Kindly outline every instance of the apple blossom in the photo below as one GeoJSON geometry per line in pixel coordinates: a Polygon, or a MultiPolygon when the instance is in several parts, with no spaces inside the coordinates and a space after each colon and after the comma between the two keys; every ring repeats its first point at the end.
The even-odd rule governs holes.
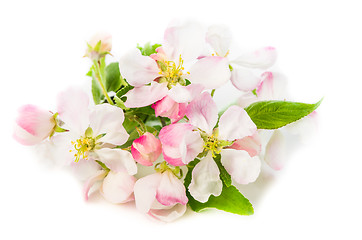
{"type": "Polygon", "coordinates": [[[112,36],[109,34],[104,32],[100,32],[92,36],[90,40],[88,42],[88,46],[86,51],[85,56],[88,57],[93,60],[98,60],[103,57],[111,51],[112,47],[112,36]]]}

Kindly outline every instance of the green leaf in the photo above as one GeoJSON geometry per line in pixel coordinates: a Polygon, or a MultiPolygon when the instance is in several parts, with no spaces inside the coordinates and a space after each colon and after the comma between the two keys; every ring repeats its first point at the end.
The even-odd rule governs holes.
{"type": "Polygon", "coordinates": [[[119,99],[120,98],[124,95],[129,91],[134,88],[134,87],[130,85],[126,85],[128,86],[123,87],[118,91],[117,91],[116,95],[119,99]]]}
{"type": "Polygon", "coordinates": [[[223,189],[221,194],[217,197],[211,195],[208,201],[204,203],[199,202],[194,199],[190,194],[188,190],[188,187],[191,181],[192,171],[194,167],[200,160],[196,159],[188,164],[188,172],[185,178],[185,182],[184,182],[186,189],[186,193],[189,200],[188,203],[192,210],[199,212],[205,209],[210,208],[214,208],[228,212],[241,215],[253,215],[254,211],[252,206],[248,199],[243,196],[237,189],[237,188],[231,185],[228,187],[223,183],[223,189]]]}
{"type": "Polygon", "coordinates": [[[163,45],[159,44],[155,44],[151,45],[150,42],[147,43],[143,46],[145,47],[142,47],[138,45],[137,48],[141,51],[142,55],[146,56],[150,56],[151,54],[156,53],[156,48],[160,47],[161,46],[163,45]]]}
{"type": "Polygon", "coordinates": [[[121,77],[120,73],[119,66],[118,62],[112,62],[114,63],[110,63],[105,69],[105,73],[106,79],[105,85],[107,92],[113,91],[116,92],[120,89],[122,83],[121,81],[121,77]]]}
{"type": "Polygon", "coordinates": [[[221,163],[221,156],[219,153],[214,159],[220,171],[220,177],[223,182],[226,186],[226,187],[230,187],[232,184],[232,182],[230,174],[229,174],[221,163]]]}
{"type": "Polygon", "coordinates": [[[309,104],[297,102],[279,101],[264,101],[256,102],[245,108],[246,111],[252,120],[256,125],[258,129],[277,129],[296,121],[308,115],[318,108],[322,101],[322,98],[320,101],[314,104],[309,104]]]}

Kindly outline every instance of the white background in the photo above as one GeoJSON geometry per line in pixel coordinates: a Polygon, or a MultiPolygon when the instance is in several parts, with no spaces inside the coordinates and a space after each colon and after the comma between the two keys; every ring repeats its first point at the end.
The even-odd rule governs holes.
{"type": "Polygon", "coordinates": [[[72,1],[2,1],[0,5],[0,50],[1,110],[0,239],[184,239],[188,238],[219,239],[327,239],[334,237],[341,239],[361,239],[362,190],[361,123],[361,103],[360,96],[362,59],[361,8],[356,1],[199,1],[72,1]],[[155,222],[137,212],[133,205],[111,205],[95,195],[88,203],[83,200],[81,192],[82,186],[74,177],[63,171],[52,168],[44,161],[39,159],[32,149],[16,143],[12,138],[12,127],[17,108],[22,104],[31,103],[54,110],[56,93],[70,85],[87,83],[86,73],[90,65],[88,59],[83,58],[86,40],[97,31],[104,30],[113,34],[113,52],[115,62],[125,50],[148,41],[160,42],[165,28],[170,20],[189,17],[207,24],[224,23],[230,27],[239,46],[245,49],[266,46],[276,46],[279,56],[277,66],[289,79],[289,89],[294,100],[312,103],[324,96],[324,100],[319,110],[319,130],[308,142],[297,147],[284,169],[276,174],[274,180],[266,188],[258,189],[258,196],[248,196],[254,203],[255,212],[254,216],[240,216],[212,210],[201,213],[189,213],[179,220],[170,224],[155,222]]]}

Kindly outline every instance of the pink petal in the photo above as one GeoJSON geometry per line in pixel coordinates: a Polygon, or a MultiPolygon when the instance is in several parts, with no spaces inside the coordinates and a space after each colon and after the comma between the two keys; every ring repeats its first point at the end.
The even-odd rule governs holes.
{"type": "MultiPolygon", "coordinates": [[[[165,160],[170,164],[176,166],[180,166],[184,165],[189,161],[193,160],[183,158],[186,154],[180,151],[187,151],[188,148],[192,148],[193,147],[186,144],[192,145],[192,143],[187,142],[184,140],[186,136],[191,136],[187,134],[192,132],[194,128],[191,124],[183,123],[177,123],[166,126],[162,128],[159,134],[159,138],[161,142],[162,146],[163,154],[165,160]]],[[[199,134],[196,131],[195,134],[199,134]]]]}
{"type": "Polygon", "coordinates": [[[194,64],[193,64],[189,70],[190,74],[187,78],[192,83],[202,84],[205,88],[210,89],[214,89],[219,87],[229,81],[231,75],[229,67],[229,63],[227,59],[222,57],[214,56],[208,56],[210,57],[205,57],[199,60],[194,64]]]}
{"type": "Polygon", "coordinates": [[[282,169],[285,163],[285,150],[286,146],[285,138],[281,131],[279,130],[274,130],[274,132],[267,145],[265,150],[265,154],[264,159],[268,164],[269,166],[275,170],[279,170],[282,169]]]}
{"type": "Polygon", "coordinates": [[[186,103],[190,102],[199,95],[204,88],[202,84],[191,84],[187,86],[181,86],[180,84],[176,84],[178,85],[174,86],[169,90],[168,95],[171,98],[176,102],[181,103],[186,103]]]}
{"type": "Polygon", "coordinates": [[[138,179],[134,186],[134,192],[136,207],[139,211],[144,213],[148,213],[150,209],[156,198],[156,193],[162,177],[160,173],[155,173],[142,178],[138,179]]]}
{"type": "Polygon", "coordinates": [[[102,170],[99,170],[91,177],[85,182],[83,189],[83,191],[85,198],[86,202],[88,199],[88,194],[91,187],[98,181],[99,181],[103,180],[106,175],[107,175],[106,171],[102,170]]]}
{"type": "Polygon", "coordinates": [[[206,40],[211,46],[214,50],[218,56],[225,57],[228,53],[230,46],[232,38],[230,30],[224,25],[213,25],[208,28],[208,30],[206,34],[206,40]]]}
{"type": "Polygon", "coordinates": [[[261,78],[257,76],[250,70],[246,68],[240,67],[235,67],[231,73],[231,81],[234,86],[238,89],[242,91],[251,91],[258,87],[259,84],[261,80],[261,78]]]}
{"type": "Polygon", "coordinates": [[[119,66],[122,77],[124,77],[131,86],[140,87],[151,82],[159,76],[160,71],[157,64],[153,59],[148,56],[143,56],[139,50],[140,49],[133,49],[121,58],[119,62],[119,66]]]}
{"type": "Polygon", "coordinates": [[[121,172],[116,172],[110,171],[104,179],[100,191],[104,198],[108,201],[115,204],[128,202],[134,200],[133,191],[136,180],[136,178],[130,175],[126,172],[125,171],[121,172]]]}
{"type": "Polygon", "coordinates": [[[159,187],[158,186],[157,191],[156,198],[158,202],[166,206],[170,206],[174,205],[178,203],[185,205],[188,201],[188,198],[186,196],[186,191],[185,187],[181,181],[171,172],[169,171],[165,171],[162,175],[162,176],[159,187]]]}
{"type": "Polygon", "coordinates": [[[90,126],[92,129],[95,137],[101,134],[105,134],[106,135],[99,139],[99,142],[108,143],[115,145],[121,145],[125,143],[128,139],[129,135],[126,131],[123,126],[124,116],[123,110],[121,108],[107,104],[101,104],[95,106],[90,115],[90,126]]]}
{"type": "Polygon", "coordinates": [[[210,153],[196,165],[192,172],[192,178],[191,182],[189,186],[189,191],[193,198],[200,202],[204,203],[209,200],[210,195],[219,196],[222,190],[222,183],[219,176],[220,172],[218,167],[213,159],[210,153]]]}
{"type": "Polygon", "coordinates": [[[131,149],[132,155],[135,160],[136,161],[141,164],[147,166],[152,166],[154,161],[156,161],[162,152],[161,144],[160,140],[156,138],[152,133],[146,132],[145,134],[134,140],[131,149]]]}
{"type": "Polygon", "coordinates": [[[247,184],[255,181],[259,175],[261,166],[260,160],[258,156],[251,157],[247,152],[243,150],[227,149],[223,149],[221,152],[221,162],[227,171],[236,182],[240,184],[247,184]]]}
{"type": "Polygon", "coordinates": [[[183,163],[187,164],[195,159],[203,150],[204,146],[204,142],[200,135],[201,134],[197,131],[187,131],[184,137],[181,142],[180,147],[181,156],[182,160],[183,163]]]}
{"type": "Polygon", "coordinates": [[[207,133],[208,133],[210,136],[216,124],[218,119],[218,112],[216,104],[208,92],[204,92],[189,104],[186,110],[186,115],[189,119],[190,124],[199,128],[207,133]]]}
{"type": "Polygon", "coordinates": [[[273,72],[266,72],[261,75],[262,81],[258,87],[256,92],[259,99],[262,100],[281,100],[287,98],[286,89],[287,82],[285,76],[279,73],[273,72]]]}
{"type": "Polygon", "coordinates": [[[82,135],[89,125],[89,108],[88,110],[89,102],[89,98],[87,94],[83,90],[76,88],[68,88],[67,90],[62,92],[58,94],[57,100],[57,109],[60,119],[65,122],[65,126],[69,127],[69,129],[75,131],[79,134],[82,135]]]}
{"type": "Polygon", "coordinates": [[[257,155],[261,152],[261,140],[258,134],[256,133],[252,136],[248,136],[241,139],[236,140],[230,147],[230,148],[238,150],[244,150],[248,152],[251,157],[253,157],[257,155]]]}
{"type": "Polygon", "coordinates": [[[256,132],[257,128],[244,109],[238,106],[231,106],[226,110],[220,118],[219,123],[219,138],[225,140],[230,140],[241,139],[247,136],[252,136],[256,132]]]}
{"type": "Polygon", "coordinates": [[[249,52],[242,55],[236,59],[231,62],[247,68],[251,68],[266,69],[274,65],[277,56],[276,49],[272,47],[264,47],[253,52],[249,52]]]}
{"type": "Polygon", "coordinates": [[[167,56],[168,60],[176,61],[176,63],[181,55],[183,60],[187,62],[187,61],[195,59],[198,57],[205,46],[205,30],[203,26],[197,22],[187,21],[189,22],[174,22],[169,25],[164,34],[164,41],[163,48],[167,56]]]}
{"type": "Polygon", "coordinates": [[[95,150],[95,154],[97,155],[99,160],[103,163],[110,169],[115,172],[118,172],[127,171],[129,175],[133,175],[137,173],[137,167],[133,158],[130,152],[124,150],[118,149],[120,148],[115,149],[105,148],[100,148],[102,149],[97,149],[95,150]]]}
{"type": "Polygon", "coordinates": [[[92,36],[92,37],[88,42],[88,44],[94,48],[97,44],[100,40],[101,42],[100,51],[101,53],[106,52],[110,52],[112,48],[112,37],[109,33],[103,32],[99,32],[92,36]]]}
{"type": "Polygon", "coordinates": [[[127,98],[126,103],[125,101],[125,106],[129,108],[135,108],[147,106],[152,104],[156,102],[166,96],[168,91],[167,84],[168,83],[164,83],[160,84],[156,82],[152,82],[151,85],[141,86],[143,87],[137,87],[131,90],[125,95],[127,98]]]}
{"type": "Polygon", "coordinates": [[[173,123],[178,121],[184,117],[185,115],[187,103],[179,103],[174,101],[171,97],[168,96],[164,97],[164,98],[152,105],[152,107],[155,111],[155,113],[156,117],[161,116],[170,118],[173,123]]]}

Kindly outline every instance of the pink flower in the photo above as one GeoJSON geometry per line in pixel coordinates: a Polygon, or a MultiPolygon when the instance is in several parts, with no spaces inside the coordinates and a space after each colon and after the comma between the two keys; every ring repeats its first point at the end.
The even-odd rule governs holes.
{"type": "Polygon", "coordinates": [[[186,210],[186,205],[188,201],[185,188],[183,184],[169,169],[163,172],[158,172],[139,179],[134,186],[134,191],[136,207],[140,212],[147,213],[151,216],[159,220],[167,222],[173,221],[184,214],[186,210]]]}
{"type": "Polygon", "coordinates": [[[134,139],[131,149],[132,155],[135,160],[136,161],[141,164],[147,166],[152,166],[154,161],[155,162],[162,152],[162,150],[160,140],[155,137],[152,133],[147,132],[135,140],[134,139]]]}
{"type": "Polygon", "coordinates": [[[18,109],[19,114],[16,120],[16,124],[14,130],[13,137],[20,143],[24,145],[33,145],[38,144],[51,135],[54,130],[56,123],[53,115],[51,112],[41,109],[36,106],[28,104],[30,105],[25,105],[18,109]]]}
{"type": "Polygon", "coordinates": [[[179,103],[175,101],[174,101],[171,97],[167,96],[153,104],[152,107],[155,111],[155,116],[158,117],[158,116],[171,118],[170,119],[172,123],[177,122],[185,116],[185,112],[187,104],[188,103],[179,103]]]}
{"type": "Polygon", "coordinates": [[[188,103],[200,93],[205,88],[215,88],[226,82],[230,77],[227,60],[223,58],[215,56],[206,57],[198,60],[198,57],[203,49],[205,42],[204,36],[205,32],[202,26],[196,23],[187,22],[183,24],[175,24],[166,29],[163,46],[158,48],[156,54],[149,56],[143,56],[138,49],[134,49],[122,57],[119,62],[120,69],[122,76],[126,78],[129,84],[135,87],[126,94],[127,98],[125,106],[131,108],[147,106],[159,101],[167,96],[177,103],[188,103]],[[186,87],[186,77],[192,84],[186,87]],[[190,65],[189,70],[184,70],[187,65],[190,65]]]}
{"type": "Polygon", "coordinates": [[[247,184],[256,180],[259,174],[261,165],[259,157],[254,155],[259,151],[260,146],[256,141],[252,142],[249,138],[256,134],[257,128],[245,111],[245,110],[237,106],[230,106],[218,120],[218,113],[216,105],[209,92],[204,92],[189,104],[186,110],[186,115],[189,119],[189,123],[177,123],[164,127],[160,132],[159,136],[162,144],[164,157],[166,161],[174,165],[179,165],[186,164],[192,160],[202,152],[206,153],[206,157],[202,159],[195,167],[192,174],[192,179],[189,189],[191,195],[197,200],[201,202],[206,202],[211,194],[217,196],[221,193],[222,188],[222,184],[219,176],[220,172],[215,162],[212,158],[219,154],[221,155],[221,163],[235,181],[241,184],[247,184]],[[202,143],[196,148],[194,143],[202,143]],[[218,128],[214,127],[218,122],[218,128]]]}

